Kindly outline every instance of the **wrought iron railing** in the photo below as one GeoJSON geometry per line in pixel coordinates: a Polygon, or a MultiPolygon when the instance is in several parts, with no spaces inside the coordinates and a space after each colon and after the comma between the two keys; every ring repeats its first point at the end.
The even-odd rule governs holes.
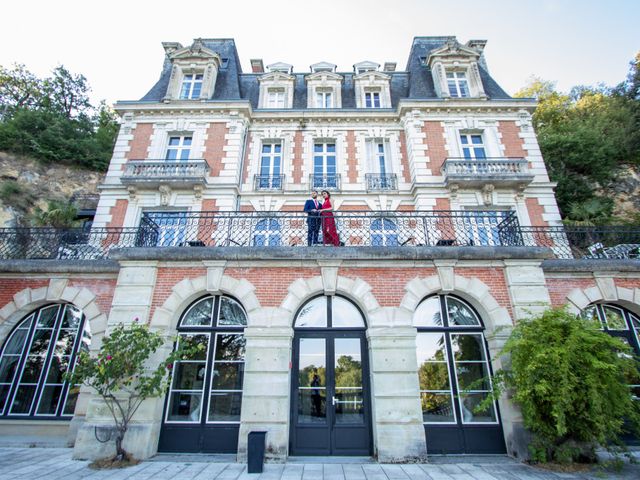
{"type": "Polygon", "coordinates": [[[209,169],[205,160],[197,159],[199,160],[184,160],[180,161],[170,160],[136,160],[128,161],[125,165],[125,169],[121,178],[121,181],[126,184],[155,182],[160,180],[164,181],[197,182],[203,182],[208,174],[209,169]]]}
{"type": "Polygon", "coordinates": [[[367,191],[394,191],[398,189],[397,182],[397,178],[396,174],[380,174],[366,173],[365,176],[366,187],[367,191]]]}
{"type": "Polygon", "coordinates": [[[341,189],[341,178],[340,174],[318,175],[310,174],[310,183],[311,189],[316,190],[321,190],[336,191],[341,189]]]}
{"type": "Polygon", "coordinates": [[[254,188],[257,192],[258,190],[262,191],[279,191],[283,190],[284,186],[284,175],[255,175],[254,180],[254,188]]]}
{"type": "Polygon", "coordinates": [[[455,175],[464,175],[468,176],[475,175],[508,176],[528,175],[530,173],[528,169],[528,162],[523,158],[514,158],[492,157],[481,159],[470,159],[453,157],[446,160],[443,166],[443,174],[448,176],[455,175]]]}

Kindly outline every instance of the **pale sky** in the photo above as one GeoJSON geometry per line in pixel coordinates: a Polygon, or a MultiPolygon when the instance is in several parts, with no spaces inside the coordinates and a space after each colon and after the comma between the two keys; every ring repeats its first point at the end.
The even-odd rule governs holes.
{"type": "Polygon", "coordinates": [[[0,33],[0,65],[8,67],[15,62],[22,63],[39,76],[47,75],[56,65],[62,64],[75,73],[84,73],[92,87],[93,101],[139,100],[159,78],[164,54],[161,41],[177,41],[186,46],[195,38],[235,38],[243,71],[250,72],[250,58],[263,58],[265,65],[281,61],[292,64],[296,72],[308,72],[310,64],[325,60],[338,65],[338,71],[352,71],[352,64],[364,60],[397,62],[399,71],[405,68],[413,36],[455,35],[462,44],[471,39],[488,39],[485,53],[490,71],[500,85],[510,94],[522,87],[532,74],[557,82],[558,88],[565,91],[577,84],[591,85],[601,82],[614,86],[626,76],[630,61],[640,49],[640,0],[386,0],[320,0],[316,1],[270,0],[189,1],[145,0],[20,0],[3,3],[0,33]]]}

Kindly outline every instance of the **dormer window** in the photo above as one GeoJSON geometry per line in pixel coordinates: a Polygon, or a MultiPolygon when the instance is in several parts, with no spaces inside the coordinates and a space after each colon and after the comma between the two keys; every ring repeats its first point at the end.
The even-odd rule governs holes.
{"type": "Polygon", "coordinates": [[[316,91],[316,108],[333,108],[333,89],[325,88],[317,88],[316,91]]]}
{"type": "Polygon", "coordinates": [[[202,90],[203,74],[186,74],[183,78],[180,99],[196,99],[200,98],[201,92],[202,90]]]}
{"type": "Polygon", "coordinates": [[[465,73],[460,71],[453,71],[446,74],[448,90],[451,97],[464,98],[469,97],[469,90],[468,85],[467,78],[465,73]]]}
{"type": "Polygon", "coordinates": [[[336,66],[337,65],[326,62],[320,62],[310,66],[310,67],[312,73],[327,72],[335,72],[336,70],[336,66]]]}
{"type": "Polygon", "coordinates": [[[381,106],[380,95],[380,91],[372,89],[365,89],[365,108],[380,108],[381,106]]]}
{"type": "Polygon", "coordinates": [[[267,65],[267,70],[270,72],[278,72],[283,73],[289,75],[292,73],[293,66],[282,62],[278,62],[273,64],[267,65]]]}
{"type": "Polygon", "coordinates": [[[260,92],[258,108],[283,109],[292,108],[293,102],[293,94],[295,77],[279,70],[275,70],[257,77],[260,84],[260,92]]]}
{"type": "Polygon", "coordinates": [[[354,64],[354,72],[358,75],[368,72],[378,71],[380,65],[377,63],[369,61],[365,61],[354,64]]]}
{"type": "Polygon", "coordinates": [[[279,109],[285,108],[285,88],[268,88],[267,101],[266,108],[281,108],[279,109]]]}

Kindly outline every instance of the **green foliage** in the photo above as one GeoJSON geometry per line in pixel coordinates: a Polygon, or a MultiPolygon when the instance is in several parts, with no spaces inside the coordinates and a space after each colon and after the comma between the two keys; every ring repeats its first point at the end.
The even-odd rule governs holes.
{"type": "Polygon", "coordinates": [[[56,200],[50,200],[47,204],[47,210],[36,207],[32,216],[32,222],[35,226],[42,227],[71,228],[77,225],[77,209],[72,203],[56,200]]]}
{"type": "Polygon", "coordinates": [[[581,203],[572,201],[569,205],[569,213],[565,218],[564,223],[568,225],[581,226],[593,226],[605,224],[611,219],[614,203],[612,199],[600,197],[593,197],[581,203]]]}
{"type": "Polygon", "coordinates": [[[562,214],[568,217],[575,204],[585,203],[596,197],[603,203],[604,197],[598,196],[596,192],[614,181],[621,166],[640,163],[640,100],[637,94],[639,78],[636,61],[632,66],[628,81],[613,89],[602,87],[574,87],[569,95],[556,92],[554,83],[533,77],[525,88],[516,93],[514,97],[532,97],[538,99],[538,107],[532,118],[539,142],[551,179],[557,183],[556,196],[562,214]]]}
{"type": "Polygon", "coordinates": [[[0,149],[32,157],[47,162],[75,164],[97,170],[104,170],[108,165],[118,128],[115,114],[103,103],[96,109],[88,102],[90,89],[84,76],[72,74],[62,66],[58,66],[47,79],[38,79],[22,65],[16,65],[11,71],[0,66],[0,149]]]}
{"type": "Polygon", "coordinates": [[[494,398],[507,388],[512,391],[512,400],[520,406],[525,426],[533,433],[534,440],[530,448],[533,460],[567,462],[592,458],[597,445],[609,446],[620,443],[620,436],[628,427],[640,432],[640,405],[633,400],[628,384],[638,381],[638,364],[629,345],[603,332],[595,322],[570,314],[565,309],[551,309],[530,320],[517,324],[500,355],[510,357],[510,367],[497,371],[494,380],[494,398]]]}
{"type": "MultiPolygon", "coordinates": [[[[160,333],[151,331],[146,325],[141,325],[137,321],[130,326],[118,325],[104,338],[99,353],[93,357],[86,352],[81,352],[78,362],[72,374],[67,374],[66,379],[73,384],[83,384],[92,388],[102,397],[110,411],[115,422],[117,433],[115,440],[118,459],[124,459],[127,455],[122,446],[122,441],[132,418],[144,400],[162,395],[168,387],[168,373],[172,370],[174,361],[194,353],[183,349],[177,349],[165,359],[152,366],[152,356],[168,341],[160,333]]],[[[198,349],[202,346],[192,346],[191,349],[198,349]]]]}

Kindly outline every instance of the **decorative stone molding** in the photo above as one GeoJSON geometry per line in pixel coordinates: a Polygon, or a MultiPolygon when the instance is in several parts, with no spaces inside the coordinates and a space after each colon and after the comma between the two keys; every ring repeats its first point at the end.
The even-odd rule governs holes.
{"type": "Polygon", "coordinates": [[[371,90],[378,91],[380,95],[380,108],[391,108],[390,85],[390,76],[384,73],[375,71],[368,71],[354,76],[354,83],[356,99],[356,108],[366,108],[365,93],[371,90]]]}
{"type": "Polygon", "coordinates": [[[343,76],[329,71],[320,71],[305,76],[305,81],[307,85],[307,108],[323,108],[316,105],[316,92],[322,89],[326,90],[330,90],[333,96],[333,108],[342,108],[341,87],[343,80],[343,76]]]}
{"type": "Polygon", "coordinates": [[[268,105],[268,96],[269,90],[280,89],[284,94],[284,108],[292,108],[295,84],[295,76],[279,71],[272,71],[257,78],[260,85],[258,108],[275,108],[268,105]]]}
{"type": "Polygon", "coordinates": [[[574,289],[567,295],[568,309],[571,313],[578,314],[591,304],[600,302],[615,303],[625,307],[637,314],[640,314],[640,288],[631,289],[615,285],[615,276],[594,272],[596,286],[583,289],[578,288],[574,289]]]}
{"type": "Polygon", "coordinates": [[[184,48],[178,43],[169,43],[163,44],[168,59],[173,64],[165,98],[163,100],[166,102],[179,99],[181,87],[184,75],[189,74],[202,74],[203,78],[201,91],[198,99],[208,99],[212,97],[216,82],[217,76],[221,62],[220,56],[215,52],[205,47],[202,39],[195,39],[192,45],[184,48]]]}

